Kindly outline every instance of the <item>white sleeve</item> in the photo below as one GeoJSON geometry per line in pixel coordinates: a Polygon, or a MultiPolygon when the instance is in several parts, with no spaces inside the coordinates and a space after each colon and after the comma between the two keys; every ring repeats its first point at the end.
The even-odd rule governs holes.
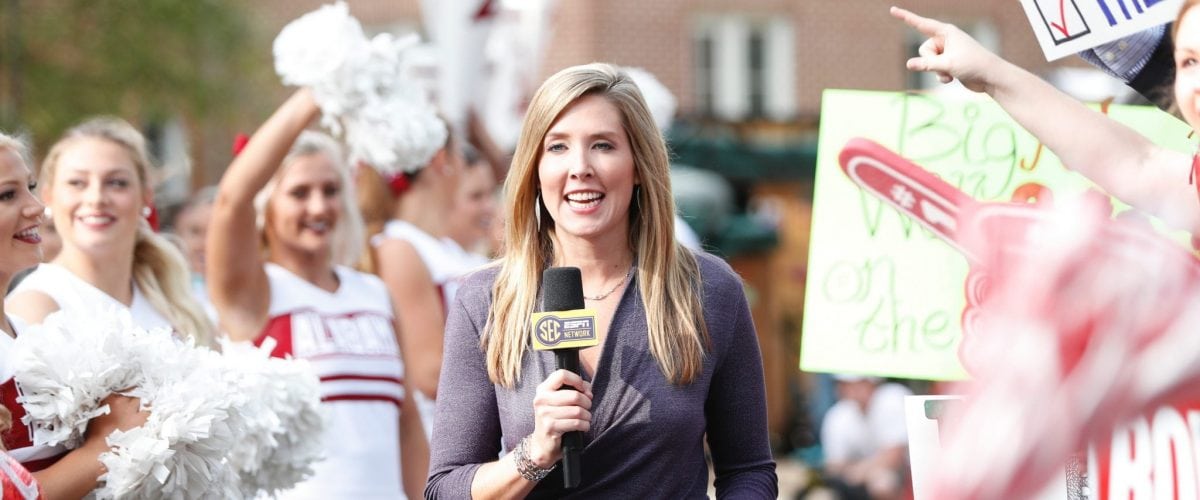
{"type": "Polygon", "coordinates": [[[870,424],[878,445],[883,448],[898,446],[907,445],[907,427],[905,417],[904,401],[906,396],[912,395],[911,391],[902,385],[889,383],[880,386],[872,398],[869,412],[870,424]]]}
{"type": "Polygon", "coordinates": [[[823,454],[826,462],[846,462],[857,458],[855,451],[857,447],[855,442],[861,438],[864,431],[857,409],[852,407],[854,403],[847,401],[840,401],[828,410],[823,420],[821,432],[821,442],[823,454]]]}

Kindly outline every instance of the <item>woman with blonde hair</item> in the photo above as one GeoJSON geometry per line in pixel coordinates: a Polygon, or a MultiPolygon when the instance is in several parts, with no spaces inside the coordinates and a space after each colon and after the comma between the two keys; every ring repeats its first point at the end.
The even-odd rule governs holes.
{"type": "Polygon", "coordinates": [[[309,89],[297,91],[259,128],[222,177],[212,209],[206,256],[208,289],[223,329],[232,339],[274,343],[273,356],[306,359],[321,380],[322,406],[328,414],[324,436],[309,436],[323,441],[326,457],[314,466],[314,475],[281,497],[286,498],[390,498],[419,497],[428,463],[427,443],[405,376],[391,302],[384,284],[376,277],[344,267],[357,259],[362,241],[362,223],[354,204],[353,188],[340,146],[331,137],[304,129],[320,113],[309,89]]]}
{"type": "Polygon", "coordinates": [[[447,305],[453,298],[455,279],[460,276],[464,264],[445,239],[455,206],[463,160],[455,137],[448,133],[445,140],[426,163],[418,169],[385,177],[372,168],[361,165],[358,172],[359,204],[367,224],[370,248],[366,254],[364,270],[376,273],[387,286],[398,320],[402,352],[406,354],[405,365],[424,424],[427,437],[431,436],[434,409],[442,360],[443,334],[447,305]]]}
{"type": "Polygon", "coordinates": [[[49,314],[60,309],[71,314],[97,315],[107,309],[128,309],[138,327],[149,329],[164,327],[204,345],[211,345],[213,336],[211,324],[189,290],[190,276],[184,256],[169,241],[153,232],[148,222],[152,206],[151,165],[143,136],[127,122],[116,118],[105,117],[88,120],[68,130],[49,150],[40,173],[44,200],[63,242],[59,255],[27,276],[7,297],[8,308],[29,323],[39,323],[49,314]]]}
{"type": "MultiPolygon", "coordinates": [[[[109,450],[105,439],[114,429],[128,429],[144,422],[146,414],[140,413],[138,399],[114,395],[105,400],[111,410],[109,414],[96,417],[90,422],[86,439],[80,447],[70,451],[61,446],[34,445],[30,431],[22,420],[26,412],[17,400],[20,393],[14,380],[10,358],[15,338],[25,326],[18,318],[4,314],[18,312],[0,305],[0,367],[0,443],[7,454],[33,473],[37,484],[29,483],[22,470],[2,466],[3,498],[79,498],[96,488],[100,476],[104,471],[98,456],[109,450]]],[[[41,260],[39,227],[43,224],[43,205],[32,192],[37,183],[28,167],[27,148],[19,141],[0,132],[0,226],[10,233],[10,244],[0,246],[0,287],[6,288],[17,273],[37,265],[41,260]]]]}
{"type": "Polygon", "coordinates": [[[607,63],[566,68],[548,79],[535,94],[523,124],[520,141],[506,183],[506,247],[497,265],[468,277],[450,311],[426,497],[433,498],[544,498],[564,496],[705,497],[709,483],[704,440],[711,453],[718,497],[776,498],[777,481],[769,448],[761,356],[741,280],[724,262],[710,255],[692,252],[676,244],[666,147],[640,93],[628,76],[607,63]],[[595,312],[599,345],[580,350],[581,374],[556,369],[553,353],[531,350],[531,314],[538,311],[541,272],[552,265],[580,267],[586,306],[595,312]],[[567,491],[557,470],[563,433],[583,432],[582,477],[577,489],[567,491]],[[510,452],[496,460],[501,445],[510,452]]]}

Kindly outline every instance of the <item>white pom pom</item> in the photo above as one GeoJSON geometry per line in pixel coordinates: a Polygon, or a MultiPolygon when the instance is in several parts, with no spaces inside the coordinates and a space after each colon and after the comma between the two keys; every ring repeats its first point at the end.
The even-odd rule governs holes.
{"type": "Polygon", "coordinates": [[[322,456],[321,438],[324,424],[320,409],[319,380],[304,360],[288,360],[268,357],[274,343],[269,339],[258,349],[247,343],[222,342],[223,361],[232,368],[228,373],[236,373],[235,390],[246,395],[248,402],[241,410],[248,426],[247,436],[230,452],[229,459],[240,475],[240,488],[245,496],[251,497],[261,493],[272,494],[293,486],[312,474],[312,464],[322,456]]]}
{"type": "Polygon", "coordinates": [[[361,25],[351,16],[345,3],[339,2],[332,5],[326,5],[301,17],[285,26],[275,40],[273,46],[276,70],[286,84],[301,86],[313,86],[328,81],[342,70],[348,61],[362,51],[366,40],[361,25]]]}
{"type": "Polygon", "coordinates": [[[375,106],[363,109],[359,114],[345,118],[346,136],[353,155],[366,161],[386,176],[403,172],[412,173],[422,169],[445,143],[448,132],[444,123],[429,105],[421,102],[396,96],[375,106]]]}
{"type": "Polygon", "coordinates": [[[651,73],[641,68],[635,67],[623,67],[622,69],[634,82],[641,92],[649,110],[661,132],[665,133],[672,125],[677,107],[676,99],[669,89],[664,85],[651,73]]]}
{"type": "Polygon", "coordinates": [[[140,427],[110,435],[107,441],[113,450],[100,456],[107,469],[103,486],[96,491],[98,497],[143,498],[171,498],[232,497],[240,496],[236,487],[236,472],[227,462],[228,451],[244,438],[247,428],[237,408],[246,404],[246,395],[228,392],[227,376],[219,354],[178,340],[171,336],[133,329],[129,333],[135,340],[127,363],[138,366],[141,378],[137,387],[127,392],[128,396],[139,397],[150,410],[148,421],[140,427]]]}
{"type": "Polygon", "coordinates": [[[292,486],[311,473],[311,465],[319,458],[323,425],[319,410],[319,382],[303,362],[267,358],[271,347],[239,349],[227,343],[228,357],[174,338],[167,330],[146,331],[134,326],[127,311],[88,319],[57,313],[21,334],[14,348],[15,376],[23,391],[28,423],[39,443],[64,443],[73,448],[80,444],[89,419],[108,410],[98,403],[114,391],[139,398],[150,413],[144,425],[107,436],[111,451],[99,456],[107,471],[94,495],[99,498],[238,498],[269,494],[292,486]]]}
{"type": "Polygon", "coordinates": [[[17,398],[27,412],[22,421],[33,431],[35,445],[62,444],[70,448],[78,447],[82,442],[87,423],[93,417],[108,413],[108,407],[99,403],[116,389],[130,388],[139,379],[135,367],[125,363],[131,349],[132,338],[119,334],[132,328],[132,321],[128,313],[107,315],[101,318],[80,318],[58,312],[48,316],[41,325],[31,325],[16,339],[12,356],[15,382],[21,386],[22,397],[17,398]]]}
{"type": "Polygon", "coordinates": [[[325,6],[294,21],[283,29],[274,44],[277,71],[285,84],[310,87],[323,113],[322,124],[336,135],[344,135],[353,157],[365,161],[386,176],[402,172],[412,173],[425,166],[445,143],[448,133],[424,89],[405,74],[406,53],[420,41],[415,34],[397,39],[386,33],[367,41],[358,22],[351,17],[344,3],[340,2],[332,6],[325,6]]]}

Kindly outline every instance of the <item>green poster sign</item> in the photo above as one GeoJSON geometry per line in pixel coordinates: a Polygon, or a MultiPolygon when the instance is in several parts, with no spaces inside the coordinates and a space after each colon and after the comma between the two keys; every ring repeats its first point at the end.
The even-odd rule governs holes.
{"type": "MultiPolygon", "coordinates": [[[[820,372],[840,372],[932,380],[955,380],[967,376],[956,357],[961,336],[960,319],[965,302],[964,283],[969,268],[965,257],[919,225],[853,184],[838,165],[838,153],[854,136],[871,139],[926,168],[980,201],[1010,201],[1036,184],[1049,189],[1055,198],[1076,196],[1093,187],[1084,177],[1066,170],[1058,159],[1012,120],[986,96],[949,99],[922,94],[836,90],[827,90],[823,97],[801,353],[801,370],[820,372]]],[[[1166,147],[1189,152],[1193,147],[1186,124],[1152,107],[1110,106],[1108,116],[1129,125],[1166,147]]]]}

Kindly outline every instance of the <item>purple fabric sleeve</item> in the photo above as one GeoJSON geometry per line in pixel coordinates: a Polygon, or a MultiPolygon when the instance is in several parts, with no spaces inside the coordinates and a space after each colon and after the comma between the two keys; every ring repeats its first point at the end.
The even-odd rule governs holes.
{"type": "Polygon", "coordinates": [[[471,484],[478,468],[483,464],[497,459],[500,440],[500,425],[493,385],[489,380],[480,345],[480,325],[475,324],[463,305],[464,296],[478,295],[478,288],[471,292],[461,289],[447,319],[445,333],[443,363],[440,375],[433,433],[434,437],[430,444],[430,476],[425,491],[426,499],[463,499],[471,497],[471,484]]]}
{"type": "Polygon", "coordinates": [[[733,326],[726,337],[713,339],[727,344],[713,349],[722,354],[716,366],[705,407],[707,422],[707,438],[712,456],[716,478],[714,483],[718,498],[776,498],[778,494],[775,464],[765,443],[769,443],[763,363],[755,329],[745,294],[741,291],[741,281],[723,287],[726,291],[736,286],[735,292],[717,302],[707,301],[706,307],[716,306],[717,314],[728,314],[734,318],[733,326]]]}

